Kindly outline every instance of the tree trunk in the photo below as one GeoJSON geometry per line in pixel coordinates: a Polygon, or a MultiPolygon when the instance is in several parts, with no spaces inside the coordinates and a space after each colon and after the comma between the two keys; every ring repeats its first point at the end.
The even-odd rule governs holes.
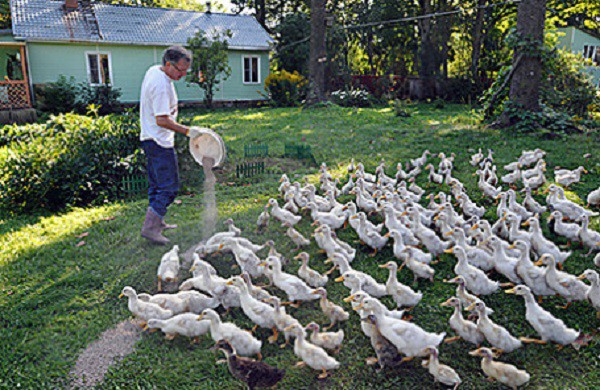
{"type": "Polygon", "coordinates": [[[326,49],[325,24],[325,0],[311,0],[311,25],[310,48],[309,71],[309,92],[307,100],[309,104],[325,101],[325,69],[327,57],[326,49]]]}
{"type": "MultiPolygon", "coordinates": [[[[477,85],[481,84],[480,83],[479,70],[478,68],[482,45],[484,19],[485,9],[481,8],[477,8],[476,13],[476,17],[472,32],[472,48],[471,69],[471,73],[474,80],[477,85]]],[[[488,0],[478,0],[477,5],[479,7],[485,6],[488,0]]]]}
{"type": "MultiPolygon", "coordinates": [[[[542,67],[541,51],[543,44],[544,25],[546,6],[546,0],[524,0],[518,5],[517,18],[517,32],[519,41],[529,44],[515,48],[513,60],[514,73],[511,80],[509,96],[510,102],[521,109],[532,112],[537,112],[541,110],[539,103],[542,67]],[[520,63],[516,63],[519,56],[522,56],[520,63]]],[[[505,111],[499,122],[504,126],[512,125],[516,118],[511,118],[505,111]]]]}
{"type": "MultiPolygon", "coordinates": [[[[435,81],[434,77],[436,64],[436,49],[433,37],[433,24],[431,18],[427,18],[418,20],[420,37],[419,58],[419,65],[418,69],[419,79],[418,96],[414,96],[419,99],[435,98],[435,81]]],[[[432,5],[431,0],[419,0],[422,15],[432,13],[432,5]]]]}

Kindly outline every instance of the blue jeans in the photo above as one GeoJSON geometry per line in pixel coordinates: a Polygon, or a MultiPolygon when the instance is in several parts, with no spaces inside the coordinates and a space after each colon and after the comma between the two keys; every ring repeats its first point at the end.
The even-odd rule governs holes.
{"type": "Polygon", "coordinates": [[[149,204],[153,211],[162,218],[166,215],[167,208],[176,198],[179,188],[179,177],[177,157],[174,148],[164,148],[160,146],[155,142],[151,140],[142,141],[142,146],[147,158],[147,167],[149,187],[148,192],[149,204]]]}

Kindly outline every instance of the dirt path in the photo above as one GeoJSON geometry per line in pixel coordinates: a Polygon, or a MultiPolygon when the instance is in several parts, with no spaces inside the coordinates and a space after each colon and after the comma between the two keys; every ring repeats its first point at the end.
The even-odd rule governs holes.
{"type": "Polygon", "coordinates": [[[135,344],[141,337],[142,332],[139,326],[131,320],[127,320],[118,324],[113,328],[106,331],[100,335],[99,339],[95,341],[87,347],[79,357],[74,367],[70,373],[72,379],[69,388],[73,389],[82,388],[90,388],[102,382],[103,379],[110,366],[120,361],[126,356],[134,351],[135,344]]]}

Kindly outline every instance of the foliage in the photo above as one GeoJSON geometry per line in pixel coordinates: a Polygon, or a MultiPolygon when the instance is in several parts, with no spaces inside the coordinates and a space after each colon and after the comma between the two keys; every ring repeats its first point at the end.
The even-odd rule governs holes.
{"type": "Polygon", "coordinates": [[[274,105],[280,107],[288,107],[298,105],[305,95],[305,88],[307,85],[307,80],[296,71],[291,73],[284,70],[277,72],[271,72],[265,81],[265,89],[274,105]]]}
{"type": "Polygon", "coordinates": [[[360,89],[350,89],[346,90],[339,90],[332,92],[330,96],[332,101],[338,105],[344,107],[370,107],[374,103],[373,98],[367,91],[360,89]]]}
{"type": "Polygon", "coordinates": [[[308,63],[310,48],[310,43],[308,39],[310,36],[310,22],[308,16],[303,13],[295,13],[284,16],[280,24],[275,27],[275,33],[278,38],[275,47],[273,62],[275,69],[286,69],[291,72],[297,72],[302,75],[308,76],[308,63]]]}
{"type": "Polygon", "coordinates": [[[210,39],[203,30],[198,30],[194,36],[189,38],[187,44],[188,48],[192,53],[192,59],[191,71],[187,76],[187,81],[198,85],[204,92],[204,100],[208,107],[212,107],[212,103],[215,92],[219,90],[218,84],[227,79],[231,74],[231,70],[228,60],[228,43],[227,39],[232,37],[231,31],[220,32],[216,31],[212,33],[210,39]]]}
{"type": "Polygon", "coordinates": [[[92,86],[85,82],[77,83],[72,75],[68,80],[64,75],[60,75],[57,81],[49,83],[37,89],[38,98],[38,108],[43,111],[57,114],[61,113],[74,112],[82,114],[87,113],[88,106],[92,105],[99,106],[98,110],[98,114],[103,115],[119,112],[121,108],[119,101],[121,94],[121,90],[107,85],[96,86],[92,86]]]}
{"type": "Polygon", "coordinates": [[[11,22],[10,1],[8,0],[0,0],[0,29],[6,29],[11,28],[11,22]]]}
{"type": "Polygon", "coordinates": [[[143,166],[139,146],[138,118],[130,113],[120,116],[89,117],[70,113],[52,117],[43,128],[36,126],[26,126],[19,132],[12,128],[9,137],[12,141],[5,146],[7,158],[0,161],[0,209],[12,212],[28,212],[38,209],[59,210],[69,205],[85,205],[106,200],[114,200],[119,196],[120,180],[125,175],[140,171],[143,166]]]}
{"type": "Polygon", "coordinates": [[[394,112],[395,116],[404,118],[409,117],[412,115],[412,109],[409,107],[413,104],[411,104],[410,100],[405,100],[398,99],[394,100],[394,112]]]}

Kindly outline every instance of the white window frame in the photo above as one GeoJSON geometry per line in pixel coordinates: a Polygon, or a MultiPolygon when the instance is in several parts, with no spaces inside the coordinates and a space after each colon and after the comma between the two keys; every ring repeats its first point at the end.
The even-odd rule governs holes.
{"type": "MultiPolygon", "coordinates": [[[[110,52],[90,51],[85,51],[85,61],[87,73],[88,81],[89,85],[94,86],[101,86],[105,84],[98,83],[92,83],[92,78],[91,71],[89,63],[89,55],[96,55],[97,60],[98,70],[100,70],[100,55],[107,55],[108,59],[108,70],[109,82],[105,85],[111,86],[113,85],[113,79],[112,60],[110,52]]],[[[100,82],[100,76],[99,79],[100,82]]]]}
{"type": "Polygon", "coordinates": [[[244,85],[254,85],[261,84],[261,57],[256,55],[243,55],[241,60],[242,64],[242,80],[244,85]],[[252,63],[252,61],[255,57],[257,60],[257,67],[258,73],[257,77],[258,77],[257,81],[255,82],[250,81],[250,82],[245,81],[245,59],[250,59],[250,67],[252,63]]]}

